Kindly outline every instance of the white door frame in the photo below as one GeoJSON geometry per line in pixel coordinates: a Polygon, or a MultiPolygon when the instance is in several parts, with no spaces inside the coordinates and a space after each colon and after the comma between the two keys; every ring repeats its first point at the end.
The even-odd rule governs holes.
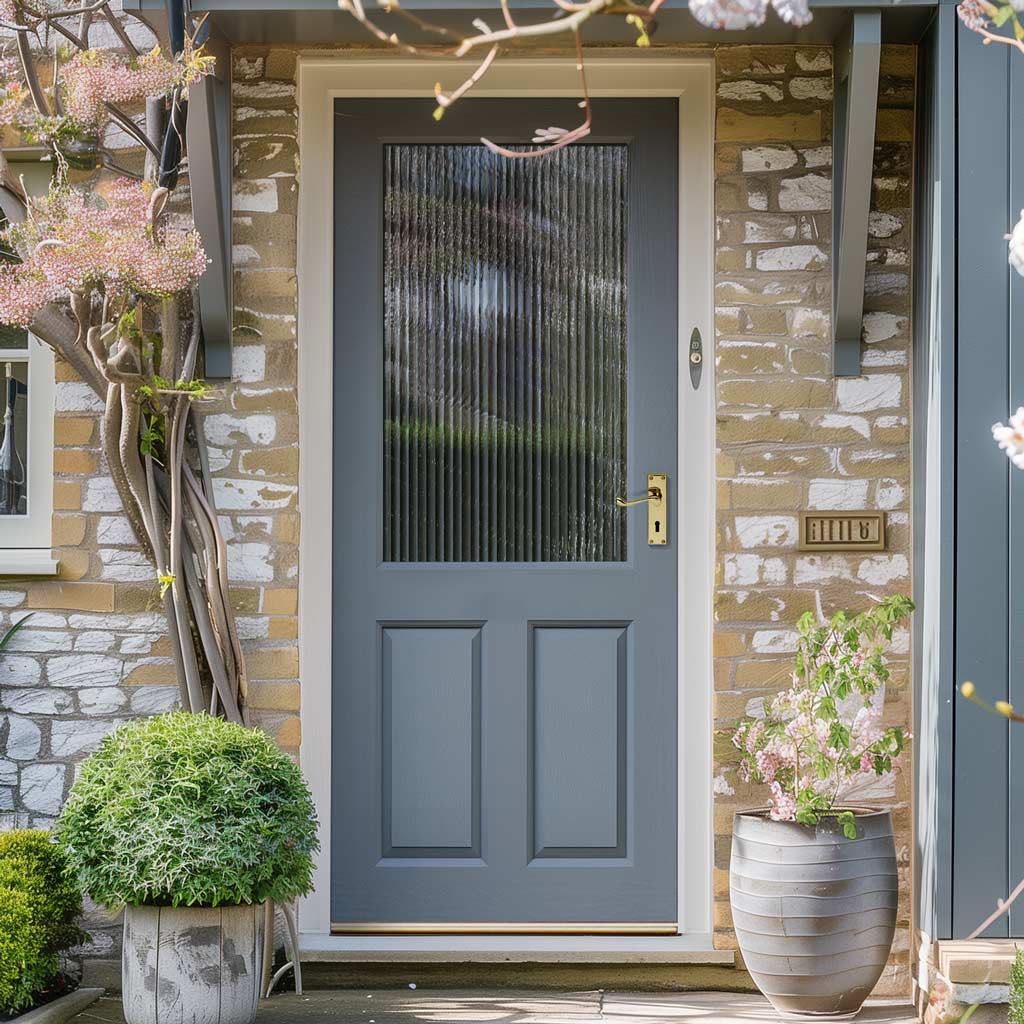
{"type": "MultiPolygon", "coordinates": [[[[557,959],[616,953],[645,957],[712,950],[712,682],[711,657],[714,515],[713,193],[714,59],[649,55],[625,58],[604,53],[588,56],[588,82],[593,97],[665,96],[679,98],[680,246],[679,273],[679,463],[675,495],[689,495],[679,506],[679,580],[678,885],[680,934],[676,936],[330,936],[332,532],[333,168],[333,101],[335,97],[424,97],[438,77],[452,86],[467,74],[464,63],[396,57],[341,55],[300,58],[298,72],[300,178],[298,212],[298,361],[300,441],[299,502],[301,521],[299,592],[302,762],[321,819],[321,850],[314,874],[315,892],[302,903],[302,947],[307,953],[445,955],[455,958],[518,953],[557,959]],[[700,329],[707,354],[700,391],[691,389],[687,351],[692,328],[700,329]]],[[[574,61],[566,57],[499,60],[472,93],[476,96],[576,96],[580,87],[574,61]]],[[[730,963],[732,954],[723,950],[719,958],[730,963]]]]}

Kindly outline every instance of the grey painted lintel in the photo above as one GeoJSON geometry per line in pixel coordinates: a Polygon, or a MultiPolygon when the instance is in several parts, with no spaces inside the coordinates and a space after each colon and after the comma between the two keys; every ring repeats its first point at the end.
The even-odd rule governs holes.
{"type": "Polygon", "coordinates": [[[877,10],[858,10],[851,13],[846,29],[836,40],[834,62],[835,66],[833,208],[833,371],[836,376],[857,376],[861,373],[860,356],[868,224],[871,194],[881,41],[881,13],[877,10]]]}

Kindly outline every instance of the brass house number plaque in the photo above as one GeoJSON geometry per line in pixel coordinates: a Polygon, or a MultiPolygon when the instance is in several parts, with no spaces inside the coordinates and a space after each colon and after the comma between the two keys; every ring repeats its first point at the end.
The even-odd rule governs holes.
{"type": "Polygon", "coordinates": [[[860,512],[838,511],[834,512],[800,512],[799,549],[803,551],[838,551],[859,550],[882,551],[886,546],[885,512],[868,511],[860,512]]]}

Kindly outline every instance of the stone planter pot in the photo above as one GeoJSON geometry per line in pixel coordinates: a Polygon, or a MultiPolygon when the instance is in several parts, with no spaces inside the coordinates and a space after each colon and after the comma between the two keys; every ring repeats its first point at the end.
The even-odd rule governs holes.
{"type": "Polygon", "coordinates": [[[259,1002],[263,952],[264,913],[262,905],[207,907],[127,907],[125,912],[122,969],[123,1009],[128,1024],[253,1024],[259,1002]]]}
{"type": "Polygon", "coordinates": [[[730,902],[739,947],[752,978],[777,1011],[787,1018],[847,1019],[855,1015],[881,975],[890,953],[896,918],[898,882],[892,824],[889,812],[856,810],[857,839],[846,839],[836,819],[827,819],[815,826],[771,821],[766,812],[742,812],[735,814],[730,871],[730,902]]]}

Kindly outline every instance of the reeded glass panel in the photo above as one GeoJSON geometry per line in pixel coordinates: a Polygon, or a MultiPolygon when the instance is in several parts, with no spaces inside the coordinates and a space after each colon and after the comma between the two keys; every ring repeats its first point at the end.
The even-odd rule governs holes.
{"type": "Polygon", "coordinates": [[[626,386],[627,146],[578,144],[537,160],[512,160],[490,154],[482,145],[385,145],[384,270],[384,558],[388,561],[467,562],[620,561],[626,558],[625,518],[613,499],[624,492],[626,448],[626,386]]]}

